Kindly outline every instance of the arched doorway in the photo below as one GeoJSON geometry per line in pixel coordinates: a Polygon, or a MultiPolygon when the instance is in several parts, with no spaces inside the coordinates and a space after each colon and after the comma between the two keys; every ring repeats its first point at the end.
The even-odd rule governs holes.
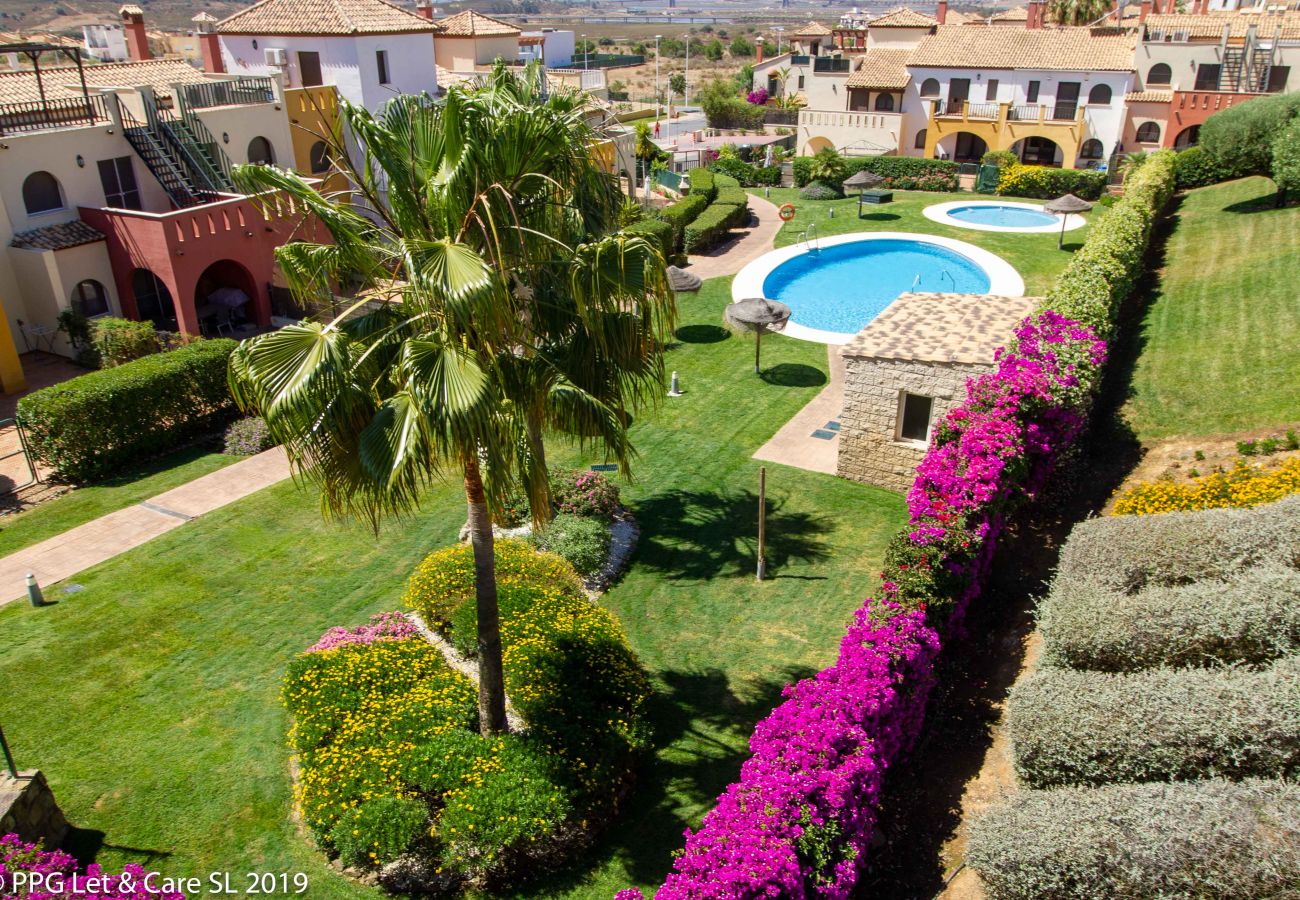
{"type": "Polygon", "coordinates": [[[1177,150],[1182,150],[1197,144],[1199,135],[1199,125],[1193,125],[1181,131],[1176,137],[1173,146],[1177,150]]]}
{"type": "Polygon", "coordinates": [[[1011,149],[1017,154],[1023,164],[1045,166],[1060,166],[1063,161],[1061,150],[1058,144],[1049,138],[1038,136],[1030,136],[1014,144],[1011,149]]]}
{"type": "Polygon", "coordinates": [[[936,158],[947,158],[960,163],[969,162],[979,162],[988,151],[988,147],[986,141],[978,135],[966,131],[943,137],[936,146],[936,158]]]}
{"type": "Polygon", "coordinates": [[[206,268],[196,282],[194,296],[195,309],[202,332],[206,335],[230,334],[254,320],[254,304],[257,294],[255,281],[247,269],[240,263],[226,258],[213,263],[206,268]]]}
{"type": "Polygon", "coordinates": [[[805,155],[814,155],[824,149],[834,149],[833,143],[827,138],[819,136],[809,139],[805,146],[804,151],[805,155]]]}
{"type": "Polygon", "coordinates": [[[174,300],[166,284],[151,271],[143,268],[137,268],[131,275],[131,287],[138,319],[151,321],[159,330],[177,331],[178,327],[174,300]]]}

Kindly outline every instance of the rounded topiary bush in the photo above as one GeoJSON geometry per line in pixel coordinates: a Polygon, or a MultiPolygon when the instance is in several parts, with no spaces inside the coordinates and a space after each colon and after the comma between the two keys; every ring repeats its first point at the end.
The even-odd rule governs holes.
{"type": "Polygon", "coordinates": [[[256,455],[273,447],[277,444],[270,433],[265,420],[260,417],[246,417],[231,423],[227,428],[224,435],[224,453],[232,455],[256,455]]]}
{"type": "Polygon", "coordinates": [[[843,198],[842,190],[824,181],[812,181],[800,190],[800,195],[803,199],[815,201],[825,201],[843,198]]]}
{"type": "Polygon", "coordinates": [[[1022,780],[1033,787],[1200,778],[1214,775],[1279,777],[1295,773],[1300,761],[1300,658],[1292,655],[1259,672],[1242,669],[1153,669],[1129,675],[1043,667],[1016,686],[1009,699],[1007,721],[1016,769],[1022,780]]]}
{"type": "Polygon", "coordinates": [[[1262,567],[1223,578],[1173,586],[1151,586],[1130,595],[1069,574],[1059,574],[1038,611],[1038,625],[1044,641],[1045,664],[1117,672],[1163,666],[1197,666],[1234,662],[1261,663],[1300,650],[1300,571],[1278,567],[1262,567]]]}
{"type": "Polygon", "coordinates": [[[1094,900],[1105,897],[1132,900],[1167,900],[1171,898],[1281,898],[1300,884],[1300,785],[1280,781],[1248,780],[1237,783],[1216,779],[1189,783],[1137,784],[1015,792],[1005,804],[992,807],[973,823],[966,857],[992,900],[1094,900]]]}
{"type": "Polygon", "coordinates": [[[577,572],[587,575],[597,571],[603,566],[608,556],[611,542],[610,529],[601,520],[565,513],[557,516],[540,531],[533,533],[532,542],[538,549],[555,553],[570,563],[577,572]]]}

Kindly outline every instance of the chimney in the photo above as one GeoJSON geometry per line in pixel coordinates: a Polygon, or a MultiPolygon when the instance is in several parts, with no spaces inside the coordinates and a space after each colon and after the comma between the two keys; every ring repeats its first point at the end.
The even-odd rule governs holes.
{"type": "Polygon", "coordinates": [[[1152,10],[1152,0],[1141,0],[1139,19],[1139,24],[1144,23],[1152,10]]]}
{"type": "Polygon", "coordinates": [[[131,5],[124,5],[119,11],[122,20],[129,57],[133,60],[148,60],[152,58],[145,29],[143,11],[139,6],[131,5]]]}
{"type": "Polygon", "coordinates": [[[1043,26],[1043,12],[1041,0],[1029,0],[1027,7],[1026,29],[1041,29],[1043,26]]]}
{"type": "Polygon", "coordinates": [[[219,37],[215,30],[216,18],[206,11],[202,11],[192,19],[200,47],[203,70],[210,73],[219,74],[226,72],[220,49],[219,37]]]}
{"type": "Polygon", "coordinates": [[[432,21],[434,17],[433,12],[433,4],[432,0],[417,0],[416,7],[417,13],[425,19],[432,21]]]}
{"type": "Polygon", "coordinates": [[[936,15],[937,20],[940,25],[945,24],[948,10],[948,4],[947,0],[938,0],[936,15]]]}
{"type": "Polygon", "coordinates": [[[764,38],[760,36],[757,37],[755,42],[756,52],[756,63],[762,63],[764,58],[764,38]]]}

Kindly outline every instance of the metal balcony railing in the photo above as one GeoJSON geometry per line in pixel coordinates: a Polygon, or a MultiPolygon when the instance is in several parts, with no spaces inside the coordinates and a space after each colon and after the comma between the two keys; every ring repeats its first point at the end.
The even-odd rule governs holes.
{"type": "Polygon", "coordinates": [[[813,62],[814,73],[823,73],[846,74],[851,71],[851,62],[849,59],[840,57],[817,57],[813,62]]]}
{"type": "Polygon", "coordinates": [[[225,106],[271,103],[275,98],[272,78],[257,76],[240,76],[232,80],[209,81],[179,86],[180,108],[194,110],[225,106]]]}
{"type": "Polygon", "coordinates": [[[0,104],[0,135],[6,135],[82,126],[111,121],[103,95],[91,95],[23,102],[0,104]]]}
{"type": "Polygon", "coordinates": [[[999,118],[1000,105],[996,102],[991,102],[975,103],[971,102],[967,104],[966,114],[968,118],[990,119],[995,120],[999,118]]]}

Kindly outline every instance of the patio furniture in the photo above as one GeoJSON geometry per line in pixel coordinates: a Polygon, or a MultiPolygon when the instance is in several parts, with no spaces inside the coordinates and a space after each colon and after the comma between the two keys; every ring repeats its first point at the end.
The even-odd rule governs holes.
{"type": "Polygon", "coordinates": [[[1093,209],[1093,204],[1072,194],[1067,194],[1044,205],[1044,211],[1061,217],[1061,230],[1058,240],[1058,249],[1063,249],[1063,236],[1069,215],[1083,212],[1093,209]]]}
{"type": "Polygon", "coordinates": [[[893,194],[892,190],[877,189],[863,191],[860,196],[860,203],[880,204],[892,202],[893,198],[893,194]]]}
{"type": "Polygon", "coordinates": [[[27,350],[41,350],[43,344],[46,351],[53,352],[53,343],[58,330],[43,324],[34,324],[19,322],[27,350]]]}
{"type": "Polygon", "coordinates": [[[764,298],[753,298],[738,301],[728,305],[724,311],[724,322],[733,329],[755,334],[756,343],[754,372],[760,374],[761,335],[765,332],[778,332],[783,330],[791,317],[792,311],[788,305],[764,298]]]}

